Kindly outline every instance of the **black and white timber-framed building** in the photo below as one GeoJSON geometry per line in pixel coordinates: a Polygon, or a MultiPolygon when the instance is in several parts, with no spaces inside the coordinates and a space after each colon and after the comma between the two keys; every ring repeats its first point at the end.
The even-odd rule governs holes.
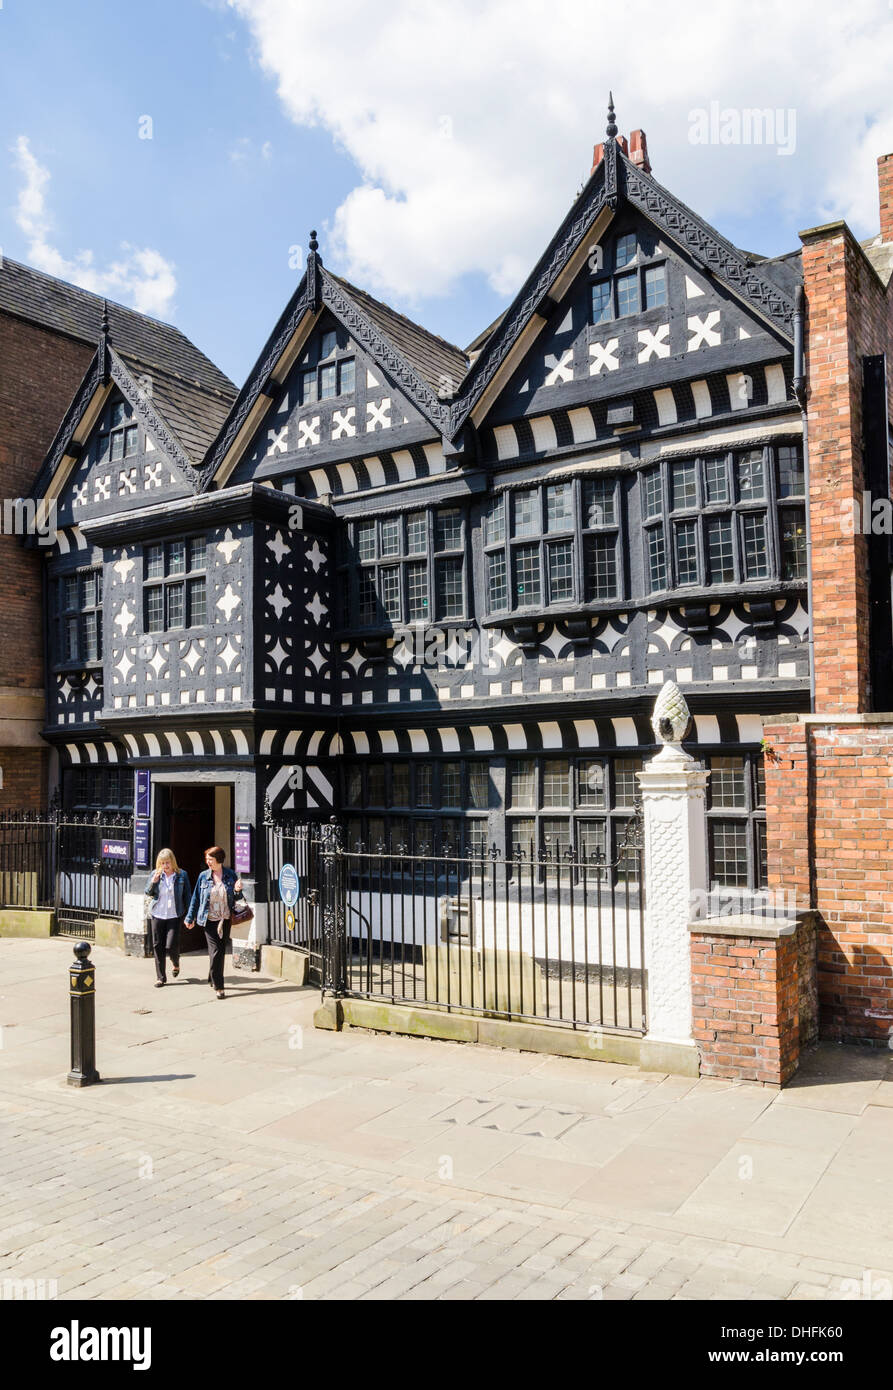
{"type": "Polygon", "coordinates": [[[653,178],[642,138],[630,154],[611,117],[592,175],[509,308],[463,352],[328,271],[312,234],[305,273],[240,392],[175,331],[111,305],[91,365],[48,454],[33,495],[56,501],[59,532],[47,559],[47,739],[56,751],[63,804],[76,810],[130,808],[135,770],[151,773],[150,852],[171,843],[194,877],[205,843],[233,844],[236,824],[255,828],[254,897],[263,897],[262,812],[316,818],[343,815],[352,840],[511,848],[531,841],[613,852],[636,795],[635,771],[655,747],[649,713],[666,679],[681,686],[694,716],[690,747],[709,762],[711,878],[719,884],[756,889],[763,881],[761,716],[810,707],[802,418],[794,387],[800,253],[767,260],[736,249],[653,178]]]}

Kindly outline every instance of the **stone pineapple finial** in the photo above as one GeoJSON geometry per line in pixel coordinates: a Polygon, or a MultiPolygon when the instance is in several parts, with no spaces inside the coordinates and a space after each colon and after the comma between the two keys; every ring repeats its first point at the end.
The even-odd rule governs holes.
{"type": "Polygon", "coordinates": [[[656,736],[662,744],[679,745],[689,730],[691,723],[691,716],[686,700],[676,684],[672,681],[666,682],[656,700],[652,717],[652,727],[656,736]]]}

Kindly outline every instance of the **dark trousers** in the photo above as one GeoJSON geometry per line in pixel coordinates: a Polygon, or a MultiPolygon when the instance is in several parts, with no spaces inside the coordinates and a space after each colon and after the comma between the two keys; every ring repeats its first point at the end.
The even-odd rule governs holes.
{"type": "Polygon", "coordinates": [[[166,955],[170,957],[173,966],[179,966],[180,958],[180,931],[183,918],[160,919],[152,917],[152,938],[157,980],[166,981],[166,955]]]}
{"type": "Polygon", "coordinates": [[[224,919],[221,923],[208,920],[204,928],[207,943],[210,969],[209,974],[210,982],[215,990],[222,990],[224,986],[224,968],[226,945],[230,935],[231,919],[224,919]],[[218,928],[221,924],[223,928],[222,938],[218,933],[218,928]]]}

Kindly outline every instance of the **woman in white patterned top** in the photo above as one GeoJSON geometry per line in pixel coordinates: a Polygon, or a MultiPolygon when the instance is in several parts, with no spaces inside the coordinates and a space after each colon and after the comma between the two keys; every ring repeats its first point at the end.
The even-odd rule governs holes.
{"type": "Polygon", "coordinates": [[[209,957],[209,983],[216,991],[218,999],[224,999],[224,966],[226,943],[229,938],[231,918],[235,895],[242,891],[242,883],[233,870],[224,866],[225,850],[220,846],[213,846],[205,852],[206,869],[199,875],[186,916],[184,925],[191,930],[196,923],[204,927],[209,957]]]}

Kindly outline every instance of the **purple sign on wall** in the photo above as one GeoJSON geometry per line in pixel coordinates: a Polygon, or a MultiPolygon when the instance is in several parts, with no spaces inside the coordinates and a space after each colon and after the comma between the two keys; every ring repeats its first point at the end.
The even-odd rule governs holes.
{"type": "Polygon", "coordinates": [[[103,839],[101,843],[101,856],[103,860],[123,862],[129,861],[131,852],[130,840],[121,839],[103,839]]]}
{"type": "Polygon", "coordinates": [[[138,868],[145,868],[149,866],[150,821],[146,819],[140,819],[135,823],[134,832],[134,865],[138,868]]]}
{"type": "Polygon", "coordinates": [[[250,874],[252,870],[252,826],[247,823],[237,823],[235,827],[235,869],[238,874],[250,874]]]}
{"type": "Polygon", "coordinates": [[[135,814],[139,817],[150,817],[150,804],[151,776],[148,769],[137,769],[135,779],[136,791],[135,814]]]}

